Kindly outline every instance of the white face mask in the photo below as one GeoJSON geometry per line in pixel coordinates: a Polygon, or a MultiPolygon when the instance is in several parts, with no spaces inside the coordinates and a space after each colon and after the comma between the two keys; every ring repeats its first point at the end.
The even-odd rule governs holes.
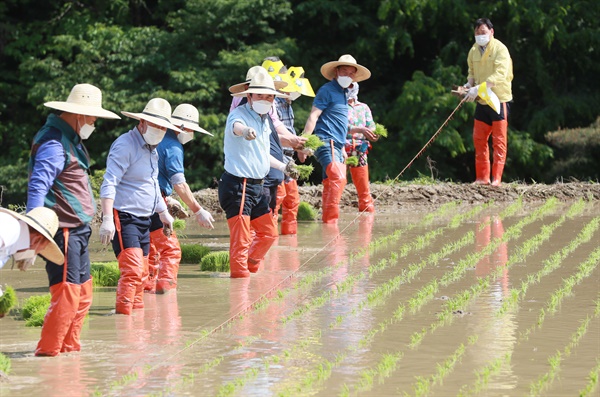
{"type": "Polygon", "coordinates": [[[33,258],[37,255],[36,254],[35,250],[31,249],[27,249],[27,250],[16,252],[12,255],[16,261],[29,259],[33,258]]]}
{"type": "Polygon", "coordinates": [[[257,101],[253,101],[252,104],[252,109],[259,114],[263,115],[268,113],[271,109],[273,103],[265,100],[259,100],[257,101]]]}
{"type": "Polygon", "coordinates": [[[487,45],[489,43],[490,39],[490,38],[489,34],[485,34],[483,35],[475,35],[475,40],[477,45],[482,46],[482,47],[487,45]]]}
{"type": "Polygon", "coordinates": [[[183,145],[187,143],[192,140],[194,136],[193,133],[187,132],[186,131],[179,133],[177,136],[179,142],[183,145]]]}
{"type": "Polygon", "coordinates": [[[163,138],[167,131],[163,131],[158,128],[147,125],[146,131],[143,135],[144,139],[148,145],[157,145],[161,142],[163,138]]]}
{"type": "MultiPolygon", "coordinates": [[[[80,127],[79,134],[82,140],[85,140],[89,138],[89,137],[95,129],[95,126],[87,123],[80,127]]],[[[84,122],[85,120],[85,115],[84,117],[84,122]]]]}
{"type": "Polygon", "coordinates": [[[298,92],[291,92],[290,94],[290,98],[293,102],[294,101],[300,97],[302,95],[298,92]]]}
{"type": "Polygon", "coordinates": [[[338,76],[337,79],[338,84],[343,88],[347,88],[351,85],[352,81],[352,78],[348,76],[338,76]]]}

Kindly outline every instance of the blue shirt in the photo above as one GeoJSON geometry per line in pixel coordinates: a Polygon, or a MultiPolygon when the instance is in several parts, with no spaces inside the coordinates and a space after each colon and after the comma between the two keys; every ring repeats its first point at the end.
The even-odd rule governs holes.
{"type": "Polygon", "coordinates": [[[65,162],[65,151],[62,144],[56,140],[49,140],[41,145],[38,150],[36,156],[36,162],[28,183],[27,206],[27,212],[37,207],[43,207],[45,197],[60,173],[63,171],[65,162]]]}
{"type": "Polygon", "coordinates": [[[183,150],[183,146],[179,141],[175,133],[169,129],[161,142],[157,145],[159,168],[158,180],[161,191],[167,196],[171,195],[173,191],[173,185],[186,182],[184,174],[184,167],[183,163],[184,157],[183,150]]]}
{"type": "Polygon", "coordinates": [[[120,211],[126,212],[139,217],[149,217],[155,212],[161,212],[166,210],[166,204],[161,195],[158,182],[158,154],[156,149],[147,145],[137,127],[117,138],[111,146],[107,160],[107,166],[99,197],[114,199],[114,208],[120,211]]]}
{"type": "Polygon", "coordinates": [[[322,140],[333,140],[337,147],[342,148],[345,144],[348,122],[348,109],[347,96],[348,90],[341,87],[335,79],[320,87],[313,102],[313,106],[321,110],[322,112],[317,121],[314,132],[322,140]]]}
{"type": "Polygon", "coordinates": [[[262,116],[253,111],[248,103],[237,107],[229,113],[227,120],[224,136],[224,154],[225,158],[224,167],[226,172],[239,177],[257,179],[262,179],[268,174],[270,166],[270,138],[271,130],[266,119],[267,115],[262,116]],[[236,136],[233,131],[233,125],[238,122],[243,125],[254,129],[257,135],[256,139],[248,141],[242,136],[236,136]]]}

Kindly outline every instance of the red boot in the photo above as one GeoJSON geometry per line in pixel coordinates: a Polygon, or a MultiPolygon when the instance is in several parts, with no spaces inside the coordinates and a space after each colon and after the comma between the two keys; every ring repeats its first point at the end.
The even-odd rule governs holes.
{"type": "Polygon", "coordinates": [[[146,284],[149,272],[148,269],[149,266],[148,257],[143,257],[142,263],[141,278],[141,282],[136,287],[134,300],[133,309],[144,309],[144,285],[146,284]]]}
{"type": "Polygon", "coordinates": [[[277,238],[278,236],[276,218],[271,215],[270,212],[255,219],[251,220],[251,226],[255,233],[256,234],[248,251],[248,270],[252,273],[256,273],[259,269],[263,259],[270,248],[277,238]]]}
{"type": "Polygon", "coordinates": [[[79,285],[66,282],[61,282],[50,287],[51,299],[51,303],[45,316],[40,339],[35,352],[35,356],[57,356],[61,350],[65,338],[78,311],[81,286],[79,285]]]}
{"type": "Polygon", "coordinates": [[[65,337],[62,345],[61,352],[81,351],[80,338],[81,330],[87,314],[92,304],[93,296],[93,282],[91,278],[89,280],[80,285],[79,305],[77,309],[77,312],[65,337]]]}
{"type": "MultiPolygon", "coordinates": [[[[288,182],[284,182],[284,188],[285,194],[282,206],[282,213],[281,234],[286,235],[297,234],[297,214],[300,201],[297,182],[296,180],[292,179],[288,182]]],[[[279,187],[278,189],[278,196],[279,194],[279,187]]]]}
{"type": "Polygon", "coordinates": [[[335,162],[331,162],[326,169],[328,183],[326,186],[324,180],[323,209],[322,221],[325,223],[337,223],[339,216],[339,205],[346,183],[346,164],[335,162]],[[326,194],[325,190],[329,191],[326,194]]]}
{"type": "Polygon", "coordinates": [[[507,149],[507,133],[508,123],[505,119],[500,121],[494,121],[492,124],[493,156],[492,175],[492,186],[499,186],[501,183],[503,171],[506,159],[507,149]]]}
{"type": "Polygon", "coordinates": [[[230,278],[240,278],[249,277],[250,273],[248,269],[248,250],[252,242],[250,235],[250,217],[245,215],[238,215],[227,219],[230,232],[230,246],[229,250],[230,256],[230,278]]]}
{"type": "Polygon", "coordinates": [[[166,237],[161,229],[161,234],[156,236],[157,237],[154,242],[159,253],[160,257],[157,283],[156,284],[156,294],[163,294],[171,290],[177,289],[177,276],[182,254],[179,242],[175,232],[172,233],[170,237],[166,237]]]}
{"type": "Polygon", "coordinates": [[[147,292],[154,293],[156,289],[156,283],[158,276],[159,267],[160,255],[153,241],[156,240],[156,234],[158,233],[163,234],[162,229],[158,229],[150,233],[150,243],[148,259],[149,259],[148,273],[148,277],[144,286],[144,291],[147,292]]]}
{"type": "Polygon", "coordinates": [[[475,184],[490,184],[490,168],[489,151],[488,140],[492,131],[492,126],[476,119],[474,123],[473,137],[475,152],[476,180],[475,184]]]}
{"type": "Polygon", "coordinates": [[[121,275],[118,281],[116,303],[116,313],[120,314],[131,315],[138,285],[141,286],[141,282],[144,258],[142,248],[127,248],[119,253],[118,260],[121,275]]]}
{"type": "Polygon", "coordinates": [[[356,188],[358,197],[359,209],[360,212],[375,212],[373,200],[370,191],[369,178],[368,165],[357,167],[350,167],[350,171],[352,176],[352,180],[356,188]]]}

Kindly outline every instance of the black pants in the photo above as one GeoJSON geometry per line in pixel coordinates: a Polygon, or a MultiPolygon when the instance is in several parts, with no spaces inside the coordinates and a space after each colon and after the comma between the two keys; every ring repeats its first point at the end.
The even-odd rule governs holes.
{"type": "Polygon", "coordinates": [[[116,257],[118,257],[122,250],[129,248],[141,248],[144,256],[148,256],[150,243],[150,231],[151,221],[150,217],[139,217],[125,212],[117,211],[118,221],[115,218],[115,224],[120,223],[121,232],[117,230],[112,242],[114,252],[116,257]]]}
{"type": "Polygon", "coordinates": [[[242,215],[249,215],[252,220],[270,212],[268,198],[264,195],[262,183],[253,183],[253,180],[246,180],[246,184],[244,201],[242,204],[243,186],[243,179],[224,172],[219,181],[218,190],[219,202],[226,215],[227,219],[240,215],[240,208],[242,215]]]}
{"type": "Polygon", "coordinates": [[[82,284],[90,279],[90,262],[88,246],[92,231],[90,225],[86,224],[75,228],[65,228],[59,229],[54,237],[54,239],[63,253],[65,252],[65,240],[67,248],[64,265],[60,265],[46,260],[46,269],[49,281],[49,287],[64,281],[75,284],[82,284]]]}

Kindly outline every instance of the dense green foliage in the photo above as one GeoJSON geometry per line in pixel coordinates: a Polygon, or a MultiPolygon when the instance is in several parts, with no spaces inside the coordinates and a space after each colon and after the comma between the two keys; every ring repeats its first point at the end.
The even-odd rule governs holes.
{"type": "MultiPolygon", "coordinates": [[[[600,67],[598,61],[600,3],[594,0],[507,0],[478,1],[452,0],[261,0],[85,1],[40,2],[32,0],[5,0],[0,7],[0,91],[0,144],[4,149],[0,162],[2,205],[24,202],[27,157],[31,140],[50,110],[42,105],[48,100],[65,100],[73,84],[84,82],[95,84],[103,90],[106,109],[139,112],[151,97],[162,96],[174,106],[186,101],[199,107],[202,126],[214,133],[216,137],[200,136],[186,146],[186,175],[192,189],[212,186],[223,169],[222,141],[224,125],[231,98],[226,87],[243,80],[248,67],[260,63],[265,56],[280,56],[287,65],[303,65],[315,91],[325,82],[319,71],[321,65],[348,52],[373,72],[372,78],[361,85],[360,100],[370,105],[376,121],[388,127],[389,139],[375,143],[369,159],[372,180],[394,178],[444,121],[458,102],[449,92],[452,85],[466,82],[466,55],[473,41],[472,21],[478,16],[488,16],[495,24],[495,36],[509,47],[514,63],[513,100],[506,179],[552,181],[560,176],[569,177],[571,169],[553,168],[554,152],[545,139],[547,131],[588,126],[598,117],[600,67]]],[[[428,170],[427,157],[435,162],[440,178],[467,181],[473,180],[472,117],[475,105],[469,103],[461,109],[426,153],[402,176],[406,180],[428,170]]],[[[95,170],[103,170],[111,141],[134,126],[136,121],[124,117],[119,121],[97,121],[97,130],[87,142],[95,170]]],[[[311,105],[311,98],[303,97],[295,101],[296,129],[301,132],[311,105]]]]}

